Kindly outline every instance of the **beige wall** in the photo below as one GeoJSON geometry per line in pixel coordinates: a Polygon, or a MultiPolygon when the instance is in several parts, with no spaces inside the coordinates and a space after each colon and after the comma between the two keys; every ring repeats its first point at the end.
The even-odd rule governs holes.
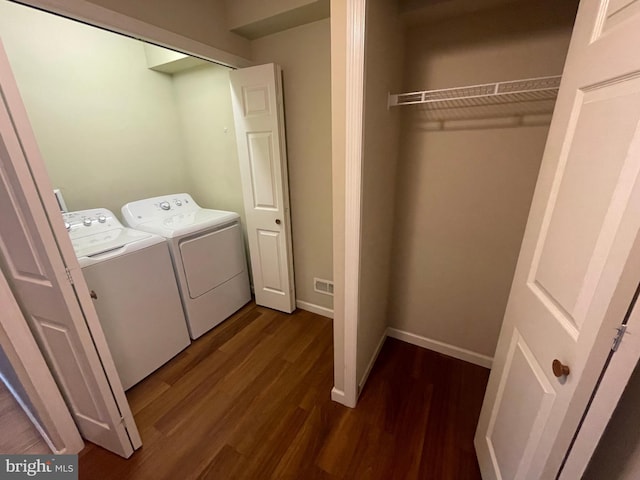
{"type": "Polygon", "coordinates": [[[0,4],[0,36],[4,43],[38,142],[54,186],[61,188],[69,209],[106,207],[118,213],[124,203],[137,199],[187,189],[188,184],[183,165],[184,155],[171,77],[148,69],[143,48],[139,42],[2,0],[0,4]]]}
{"type": "Polygon", "coordinates": [[[370,0],[367,10],[365,74],[363,168],[362,188],[361,242],[357,364],[356,371],[359,384],[388,325],[387,313],[392,256],[391,251],[394,220],[395,184],[400,111],[387,109],[387,96],[389,91],[399,91],[402,79],[402,29],[397,16],[397,4],[395,0],[370,0]]]}
{"type": "Polygon", "coordinates": [[[634,480],[640,478],[640,428],[638,428],[638,418],[640,418],[640,369],[637,365],[604,433],[585,473],[582,480],[601,480],[605,479],[626,480],[634,480]]]}
{"type": "Polygon", "coordinates": [[[331,171],[330,46],[330,20],[323,20],[255,40],[252,44],[252,56],[256,63],[276,62],[283,67],[284,96],[291,207],[296,294],[299,300],[332,309],[332,297],[317,293],[313,289],[313,277],[332,280],[332,239],[331,218],[332,212],[331,171]]]}
{"type": "MultiPolygon", "coordinates": [[[[430,131],[419,107],[398,107],[404,110],[398,175],[393,273],[389,316],[391,326],[408,332],[484,355],[493,357],[548,129],[546,125],[503,129],[481,121],[457,130],[430,131]]],[[[461,17],[410,29],[406,36],[404,91],[452,87],[562,73],[576,7],[569,2],[535,2],[461,17]]]]}

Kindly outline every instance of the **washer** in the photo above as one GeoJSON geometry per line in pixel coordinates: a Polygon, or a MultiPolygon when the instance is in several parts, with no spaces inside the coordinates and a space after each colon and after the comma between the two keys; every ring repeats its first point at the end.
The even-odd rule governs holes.
{"type": "Polygon", "coordinates": [[[108,209],[94,209],[65,213],[63,216],[84,276],[94,299],[95,306],[123,386],[125,390],[137,383],[172,358],[190,344],[190,340],[168,249],[164,238],[124,227],[108,209]]]}
{"type": "Polygon", "coordinates": [[[172,257],[191,338],[196,339],[223,321],[251,300],[246,258],[239,215],[233,212],[205,209],[199,206],[189,194],[181,193],[142,200],[126,204],[121,208],[125,223],[134,228],[162,236],[167,239],[172,257]]]}

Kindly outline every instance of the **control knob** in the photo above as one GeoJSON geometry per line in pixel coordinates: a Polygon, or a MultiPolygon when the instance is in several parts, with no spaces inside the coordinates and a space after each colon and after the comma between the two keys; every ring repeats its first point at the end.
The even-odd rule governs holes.
{"type": "Polygon", "coordinates": [[[92,224],[92,219],[90,218],[84,218],[83,221],[83,225],[87,227],[90,227],[92,224]]]}
{"type": "Polygon", "coordinates": [[[64,225],[67,231],[69,231],[71,227],[71,224],[65,220],[64,225]]]}
{"type": "Polygon", "coordinates": [[[175,200],[175,205],[179,207],[182,206],[182,201],[178,199],[175,200]]]}
{"type": "Polygon", "coordinates": [[[99,215],[98,218],[97,217],[99,223],[105,223],[107,219],[108,218],[104,215],[99,215]]]}
{"type": "Polygon", "coordinates": [[[169,203],[170,202],[164,201],[159,204],[159,205],[161,209],[166,210],[170,210],[171,207],[169,203]]]}

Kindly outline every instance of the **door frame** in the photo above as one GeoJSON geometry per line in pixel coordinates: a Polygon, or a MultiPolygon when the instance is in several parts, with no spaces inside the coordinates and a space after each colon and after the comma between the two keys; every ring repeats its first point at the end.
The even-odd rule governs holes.
{"type": "Polygon", "coordinates": [[[640,359],[640,351],[636,346],[625,349],[625,339],[640,329],[640,301],[632,306],[629,300],[633,295],[640,282],[640,236],[635,241],[625,266],[613,302],[614,306],[608,312],[591,354],[597,358],[591,377],[599,377],[602,373],[602,378],[597,386],[589,392],[590,404],[584,415],[580,428],[567,454],[559,480],[566,480],[582,477],[614,412],[634,370],[640,359]],[[622,339],[619,348],[611,357],[610,364],[606,364],[611,348],[613,338],[616,334],[615,327],[621,324],[624,316],[624,311],[628,316],[627,328],[628,332],[622,339]],[[598,364],[601,368],[597,369],[598,364]]]}
{"type": "MultiPolygon", "coordinates": [[[[21,148],[21,154],[17,164],[12,156],[9,161],[20,166],[21,175],[16,177],[20,187],[30,193],[25,193],[27,200],[41,208],[47,225],[41,227],[49,230],[50,236],[41,239],[45,249],[52,258],[52,267],[59,278],[66,276],[70,284],[69,289],[61,291],[75,328],[80,337],[80,342],[87,348],[89,368],[99,376],[104,375],[104,381],[97,382],[96,387],[102,396],[112,425],[117,427],[118,444],[123,448],[117,452],[128,457],[142,445],[141,439],[117,372],[99,320],[72,244],[66,231],[55,196],[42,194],[43,189],[52,192],[50,179],[35,138],[7,57],[0,43],[2,93],[7,112],[11,116],[12,127],[21,148]]],[[[12,322],[20,322],[16,317],[12,322]]],[[[97,440],[98,436],[89,439],[97,440]]]]}
{"type": "Polygon", "coordinates": [[[0,316],[0,343],[31,403],[35,412],[31,412],[19,399],[21,406],[53,453],[58,454],[77,454],[84,447],[84,443],[59,389],[33,336],[18,304],[3,273],[0,270],[0,305],[4,314],[0,316]]]}
{"type": "MultiPolygon", "coordinates": [[[[335,384],[331,394],[333,400],[351,408],[355,407],[358,401],[357,358],[357,339],[359,312],[360,256],[361,246],[361,216],[364,122],[364,78],[366,37],[365,33],[367,0],[351,0],[341,7],[342,2],[333,0],[331,6],[331,15],[343,17],[337,20],[332,18],[332,43],[337,39],[346,39],[345,86],[344,105],[345,109],[343,145],[337,131],[340,126],[332,125],[333,176],[334,226],[334,281],[337,289],[334,299],[334,373],[335,384]],[[343,19],[346,27],[346,32],[334,32],[334,25],[342,25],[343,19]],[[343,199],[344,205],[336,204],[343,199]],[[340,162],[343,154],[344,164],[340,162]],[[343,252],[343,258],[337,252],[343,252]],[[336,173],[343,168],[344,172],[336,173]]],[[[342,89],[335,84],[342,82],[341,78],[336,79],[332,73],[332,96],[342,89]]],[[[341,102],[342,98],[332,100],[334,110],[336,102],[341,102]]],[[[335,70],[332,60],[332,70],[335,70]]]]}
{"type": "MultiPolygon", "coordinates": [[[[335,383],[331,393],[332,399],[349,407],[355,407],[358,395],[356,370],[357,334],[359,310],[359,281],[360,269],[362,152],[364,105],[364,64],[365,52],[366,0],[351,0],[347,2],[332,0],[331,16],[345,15],[346,32],[346,93],[345,102],[346,112],[344,137],[346,144],[334,146],[344,153],[344,164],[338,165],[333,160],[333,166],[346,169],[346,177],[333,177],[334,202],[337,191],[344,192],[344,205],[334,205],[334,248],[338,247],[345,253],[344,262],[334,262],[334,281],[336,285],[334,312],[334,361],[335,383]],[[344,301],[339,301],[341,284],[344,301]],[[342,214],[336,215],[336,207],[342,214]]],[[[83,0],[12,0],[19,3],[90,25],[178,51],[233,68],[239,68],[255,65],[252,61],[145,22],[83,0]]]]}
{"type": "MultiPolygon", "coordinates": [[[[362,190],[362,149],[364,109],[362,104],[366,21],[366,0],[350,0],[346,8],[346,120],[344,145],[334,145],[334,154],[342,149],[345,153],[344,164],[345,175],[343,184],[335,176],[333,188],[344,194],[344,217],[334,212],[334,232],[338,223],[344,230],[344,242],[340,245],[340,237],[334,238],[334,244],[344,247],[344,272],[340,272],[340,262],[334,263],[334,275],[344,282],[344,308],[339,309],[334,306],[334,317],[343,323],[344,333],[344,389],[341,396],[332,394],[332,398],[348,406],[355,406],[357,399],[357,382],[355,370],[358,318],[358,298],[361,230],[360,223],[362,190]]],[[[583,428],[576,434],[574,448],[568,452],[569,445],[606,361],[615,332],[615,327],[620,324],[638,283],[637,273],[640,269],[640,237],[634,244],[605,320],[597,334],[591,354],[585,368],[589,373],[576,389],[573,414],[566,417],[554,442],[554,448],[561,460],[568,451],[567,462],[586,468],[595,448],[592,428],[583,428]],[[591,444],[591,451],[575,448],[591,444]]],[[[617,404],[624,388],[636,363],[628,360],[619,360],[606,373],[618,383],[618,390],[613,394],[609,392],[605,402],[593,402],[588,416],[601,423],[610,416],[611,404],[617,404]]],[[[343,12],[336,8],[335,12],[343,16],[343,12]]],[[[334,201],[342,197],[334,193],[334,201]]],[[[334,159],[334,168],[341,166],[334,159]]],[[[332,17],[334,13],[334,2],[332,2],[332,17]]],[[[336,374],[340,365],[335,364],[336,374]]],[[[340,326],[334,321],[334,328],[340,326]]]]}
{"type": "MultiPolygon", "coordinates": [[[[344,9],[336,8],[340,2],[332,0],[332,16],[347,16],[338,20],[346,23],[346,66],[344,77],[338,79],[346,85],[343,105],[346,109],[344,137],[340,139],[333,138],[333,151],[344,153],[344,163],[333,161],[334,168],[344,168],[344,177],[334,174],[334,201],[341,199],[345,203],[334,205],[334,247],[339,247],[344,253],[344,262],[334,262],[334,280],[338,290],[342,284],[344,299],[334,309],[335,346],[341,355],[336,354],[335,370],[337,378],[344,381],[337,382],[332,392],[333,399],[348,406],[355,406],[357,399],[357,383],[355,365],[357,344],[360,234],[362,162],[363,106],[365,31],[366,0],[350,0],[344,9]]],[[[21,3],[115,32],[143,40],[231,67],[236,68],[253,65],[251,61],[144,22],[82,0],[20,0],[21,3]]],[[[596,344],[608,344],[612,333],[604,327],[598,334],[596,344]]],[[[599,361],[586,366],[599,373],[605,362],[599,361]]],[[[566,424],[563,428],[570,437],[574,433],[566,424]]],[[[579,440],[585,435],[584,428],[575,441],[579,440]]],[[[629,260],[624,271],[628,270],[633,261],[629,260]]],[[[345,32],[341,32],[337,37],[342,38],[345,32]]]]}
{"type": "MultiPolygon", "coordinates": [[[[168,48],[212,62],[232,68],[240,68],[254,65],[252,61],[191,39],[148,23],[88,2],[84,0],[10,0],[18,3],[102,29],[160,46],[168,48]]],[[[70,275],[76,285],[82,287],[78,293],[78,300],[81,307],[92,305],[88,290],[82,278],[82,273],[70,241],[59,246],[61,254],[68,266],[70,275]]],[[[53,437],[68,438],[69,449],[78,448],[72,441],[68,425],[49,424],[49,435],[53,437]]],[[[127,408],[121,414],[126,425],[136,425],[123,392],[114,392],[117,403],[127,408]]],[[[36,364],[25,365],[27,375],[32,378],[38,378],[44,374],[36,364]]],[[[134,450],[141,446],[142,442],[137,429],[129,430],[130,438],[134,450]]],[[[57,239],[66,234],[62,221],[53,222],[51,226],[57,239]]],[[[90,330],[100,323],[97,317],[90,316],[85,319],[90,330]]],[[[32,172],[34,178],[48,178],[48,172],[43,168],[32,172]]],[[[103,335],[98,335],[97,347],[98,353],[104,348],[108,349],[103,335]]],[[[112,375],[117,375],[113,362],[107,362],[103,367],[112,375]]],[[[13,349],[20,349],[20,341],[12,341],[10,345],[13,349]]],[[[15,326],[20,322],[12,317],[9,322],[15,326]]],[[[52,197],[46,210],[51,212],[52,197]]],[[[65,403],[64,408],[70,418],[70,413],[65,403]]],[[[51,371],[45,366],[49,375],[51,371]]],[[[37,396],[32,401],[38,401],[37,396]]]]}

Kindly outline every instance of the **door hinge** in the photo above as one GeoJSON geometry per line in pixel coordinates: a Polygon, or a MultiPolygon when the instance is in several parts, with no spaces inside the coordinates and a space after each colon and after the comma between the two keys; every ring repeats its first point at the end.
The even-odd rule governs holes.
{"type": "Polygon", "coordinates": [[[71,285],[74,285],[74,282],[71,271],[68,267],[65,267],[65,269],[66,275],[68,280],[71,285]]]}
{"type": "Polygon", "coordinates": [[[616,328],[617,332],[614,338],[612,347],[611,351],[616,352],[621,342],[623,337],[626,332],[627,326],[626,324],[622,324],[622,325],[616,328]]]}

